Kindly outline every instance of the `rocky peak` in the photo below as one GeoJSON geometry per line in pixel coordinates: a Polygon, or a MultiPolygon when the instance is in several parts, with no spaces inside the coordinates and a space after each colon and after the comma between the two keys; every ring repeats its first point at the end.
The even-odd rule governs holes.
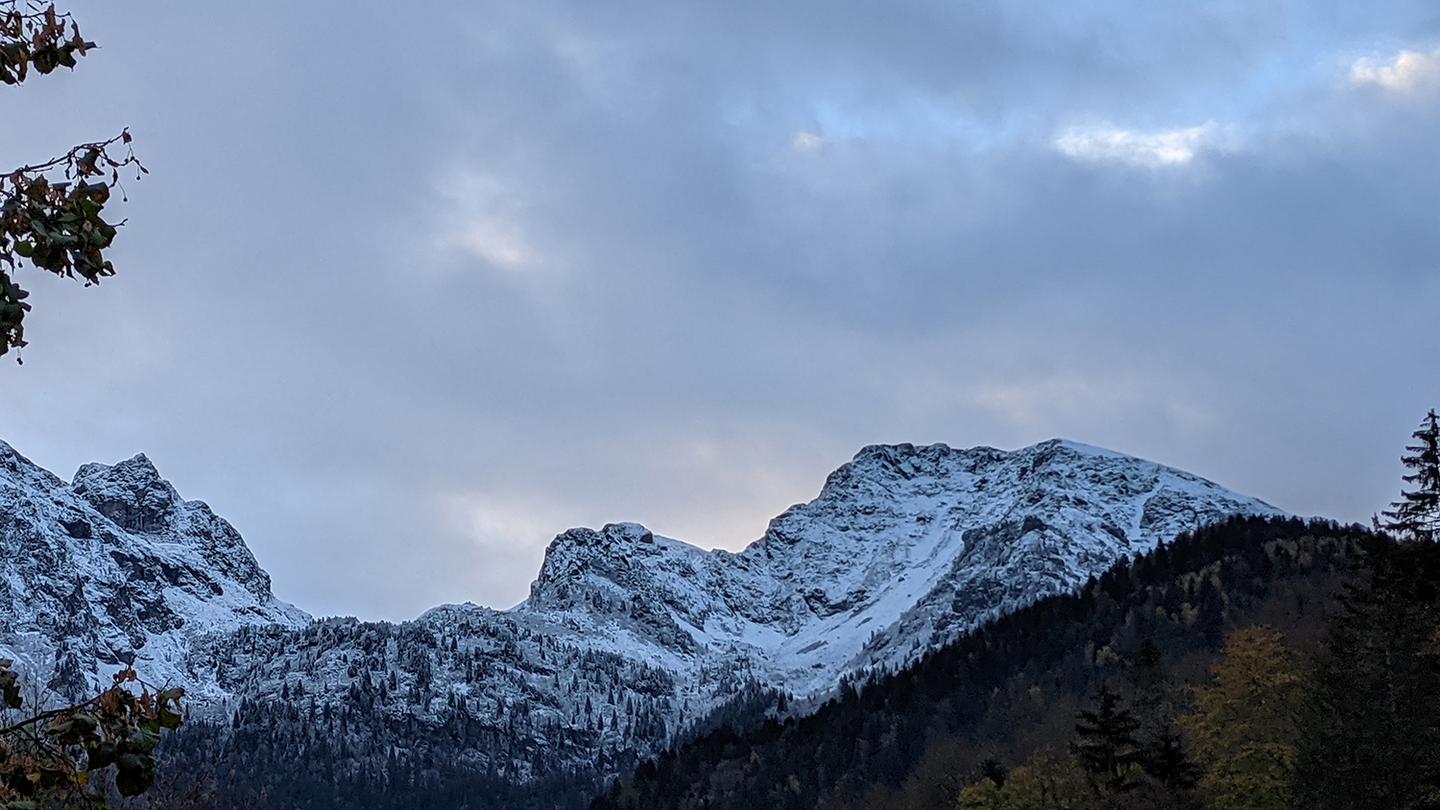
{"type": "Polygon", "coordinates": [[[200,502],[184,501],[143,454],[115,464],[86,464],[68,485],[0,442],[0,554],[0,657],[13,659],[65,694],[81,694],[107,682],[108,670],[133,653],[136,665],[150,680],[186,682],[199,694],[207,687],[186,674],[188,644],[198,636],[256,626],[300,627],[309,617],[272,596],[269,579],[233,527],[200,502]]]}
{"type": "Polygon", "coordinates": [[[181,501],[174,487],[162,478],[152,462],[142,453],[114,465],[94,463],[83,465],[77,472],[72,483],[72,490],[99,512],[127,531],[154,532],[170,526],[176,507],[181,501]]]}
{"type": "Polygon", "coordinates": [[[683,543],[655,535],[637,523],[617,523],[604,525],[599,531],[581,527],[559,534],[549,546],[540,572],[531,587],[530,598],[515,610],[528,615],[568,616],[577,621],[609,624],[612,633],[623,633],[683,654],[692,654],[697,648],[697,638],[679,624],[679,619],[696,628],[701,627],[717,599],[711,575],[714,555],[683,543]]]}
{"type": "Polygon", "coordinates": [[[584,587],[587,579],[595,578],[623,585],[633,585],[639,577],[643,557],[647,556],[640,548],[655,546],[655,536],[642,525],[634,523],[611,523],[598,530],[582,527],[572,528],[556,536],[547,547],[541,569],[531,588],[531,602],[542,602],[563,592],[568,594],[578,587],[584,587]]]}
{"type": "Polygon", "coordinates": [[[934,473],[953,463],[959,457],[972,457],[983,458],[991,455],[1004,456],[1003,452],[986,447],[979,447],[963,450],[941,443],[919,446],[909,443],[883,445],[869,445],[861,449],[847,466],[854,471],[877,472],[911,478],[917,474],[934,473]]]}

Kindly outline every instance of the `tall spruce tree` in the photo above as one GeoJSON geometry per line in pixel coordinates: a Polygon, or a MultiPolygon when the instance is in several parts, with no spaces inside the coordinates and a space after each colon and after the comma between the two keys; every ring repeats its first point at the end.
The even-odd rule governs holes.
{"type": "Polygon", "coordinates": [[[1414,490],[1402,490],[1401,497],[1383,512],[1384,521],[1377,521],[1381,529],[1405,538],[1422,542],[1436,542],[1440,537],[1440,418],[1432,408],[1413,436],[1415,443],[1407,446],[1401,462],[1412,472],[1402,477],[1406,483],[1414,486],[1414,490]]]}
{"type": "Polygon", "coordinates": [[[1343,611],[1334,619],[1310,680],[1299,741],[1298,804],[1319,810],[1363,807],[1386,808],[1440,808],[1440,543],[1377,544],[1367,553],[1369,572],[1365,581],[1351,588],[1343,600],[1343,611]]]}
{"type": "Polygon", "coordinates": [[[1072,751],[1082,768],[1091,774],[1101,791],[1112,794],[1125,791],[1135,786],[1139,775],[1138,769],[1143,757],[1141,746],[1136,737],[1141,725],[1132,712],[1124,706],[1120,695],[1103,684],[1095,694],[1095,709],[1079,711],[1075,728],[1076,738],[1072,744],[1072,751]]]}

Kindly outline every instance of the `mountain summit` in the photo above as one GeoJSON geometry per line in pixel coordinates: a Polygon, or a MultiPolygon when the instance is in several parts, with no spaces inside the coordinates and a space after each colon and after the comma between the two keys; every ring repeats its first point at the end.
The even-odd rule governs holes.
{"type": "Polygon", "coordinates": [[[229,633],[243,626],[304,627],[311,617],[271,595],[269,579],[233,527],[201,502],[184,500],[143,454],[111,466],[90,463],[80,468],[70,485],[40,468],[0,440],[0,657],[11,658],[45,686],[71,698],[109,684],[109,675],[130,661],[152,682],[183,684],[201,699],[224,697],[188,668],[191,643],[199,636],[229,633]]]}
{"type": "Polygon", "coordinates": [[[994,616],[1046,596],[1075,588],[1125,555],[1139,554],[1184,531],[1234,515],[1279,515],[1280,511],[1260,500],[1239,495],[1189,473],[1088,445],[1056,439],[1011,452],[985,447],[957,449],[944,445],[870,445],[829,476],[818,497],[773,519],[764,536],[740,553],[706,552],[627,523],[565,532],[551,544],[530,599],[512,612],[566,614],[571,622],[596,622],[628,634],[655,633],[649,640],[671,652],[686,653],[695,648],[745,657],[763,680],[800,694],[825,692],[845,675],[871,667],[899,665],[994,616]],[[596,607],[633,604],[623,618],[596,607]]]}
{"type": "Polygon", "coordinates": [[[1115,563],[1185,531],[1235,515],[1279,515],[1278,509],[1182,471],[1084,444],[1053,440],[1015,451],[901,444],[869,446],[829,476],[817,498],[773,519],[764,536],[739,553],[706,551],[627,522],[565,531],[552,540],[527,600],[505,612],[469,604],[441,606],[401,625],[338,619],[315,621],[271,596],[269,580],[232,527],[202,503],[184,500],[143,455],[112,466],[85,465],[68,485],[0,443],[0,653],[71,692],[90,684],[132,651],[143,676],[189,686],[197,711],[264,732],[273,751],[307,738],[284,708],[299,689],[315,717],[342,718],[339,730],[362,771],[379,752],[411,751],[419,763],[443,759],[515,783],[558,772],[614,772],[666,746],[719,707],[762,689],[818,700],[849,676],[901,665],[998,615],[1077,586],[1115,563]],[[396,727],[418,740],[395,741],[396,727]]]}

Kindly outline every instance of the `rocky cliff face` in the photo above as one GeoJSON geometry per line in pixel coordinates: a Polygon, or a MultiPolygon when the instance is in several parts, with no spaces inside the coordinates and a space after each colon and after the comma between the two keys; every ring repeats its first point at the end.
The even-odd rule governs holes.
{"type": "Polygon", "coordinates": [[[309,623],[309,615],[273,597],[268,578],[235,530],[201,502],[183,500],[143,454],[112,466],[91,464],[81,468],[70,485],[35,465],[0,441],[0,643],[0,656],[14,659],[38,681],[65,696],[75,696],[107,682],[109,674],[131,660],[151,681],[187,684],[201,700],[220,697],[211,684],[194,681],[188,669],[189,652],[195,638],[257,625],[299,629],[309,623]]]}
{"type": "Polygon", "coordinates": [[[265,575],[232,528],[201,503],[184,501],[143,456],[112,466],[86,465],[69,486],[1,445],[0,462],[0,648],[66,689],[87,685],[132,650],[151,677],[190,685],[200,711],[273,729],[289,715],[267,708],[302,702],[312,718],[335,724],[349,758],[446,758],[513,781],[578,767],[611,772],[654,752],[719,706],[760,688],[819,698],[849,675],[900,665],[993,617],[1047,595],[1074,588],[1118,560],[1184,531],[1232,515],[1278,515],[1277,509],[1181,471],[1086,445],[1056,440],[1015,451],[903,445],[868,447],[830,476],[818,497],[773,519],[765,535],[742,552],[705,551],[627,523],[567,531],[553,539],[527,601],[504,613],[469,604],[442,606],[404,624],[316,621],[273,598],[265,575]]]}

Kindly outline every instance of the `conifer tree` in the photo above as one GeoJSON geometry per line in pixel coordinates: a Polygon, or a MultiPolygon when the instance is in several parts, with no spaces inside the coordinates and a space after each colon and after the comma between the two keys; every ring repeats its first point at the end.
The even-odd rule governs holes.
{"type": "Polygon", "coordinates": [[[1078,714],[1075,729],[1077,737],[1072,744],[1072,749],[1080,765],[1096,779],[1097,786],[1109,793],[1121,792],[1135,785],[1137,767],[1142,758],[1141,746],[1135,736],[1141,724],[1130,711],[1122,705],[1120,696],[1103,684],[1095,694],[1096,706],[1094,710],[1083,710],[1078,714]]]}
{"type": "Polygon", "coordinates": [[[1412,472],[1402,477],[1406,483],[1414,486],[1414,490],[1402,490],[1401,497],[1382,513],[1386,520],[1377,522],[1382,529],[1407,539],[1423,542],[1434,542],[1440,539],[1440,418],[1432,408],[1412,436],[1416,443],[1407,446],[1401,462],[1412,472]]]}
{"type": "Polygon", "coordinates": [[[1202,776],[1202,770],[1188,755],[1179,731],[1169,727],[1147,744],[1142,765],[1146,773],[1167,789],[1178,791],[1189,791],[1197,786],[1202,776]]]}
{"type": "Polygon", "coordinates": [[[1197,785],[1201,774],[1199,768],[1186,751],[1180,731],[1176,725],[1175,707],[1170,691],[1161,650],[1148,636],[1140,644],[1131,668],[1132,707],[1139,724],[1138,738],[1141,742],[1140,764],[1146,774],[1170,791],[1190,791],[1197,785]]]}
{"type": "Polygon", "coordinates": [[[1299,798],[1304,806],[1317,808],[1384,807],[1440,807],[1440,544],[1380,544],[1370,551],[1368,581],[1348,591],[1342,613],[1333,620],[1308,691],[1304,734],[1300,736],[1299,798]]]}

